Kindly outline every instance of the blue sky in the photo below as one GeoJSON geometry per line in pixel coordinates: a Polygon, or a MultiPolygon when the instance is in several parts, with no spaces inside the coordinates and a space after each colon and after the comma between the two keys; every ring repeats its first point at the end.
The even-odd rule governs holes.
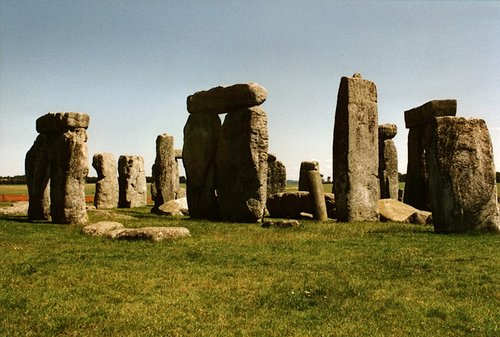
{"type": "MultiPolygon", "coordinates": [[[[395,139],[399,157],[399,172],[406,172],[407,131],[404,127],[404,111],[434,99],[454,98],[458,100],[458,116],[485,118],[493,141],[497,171],[500,168],[500,1],[429,2],[379,1],[237,1],[151,1],[104,0],[94,1],[22,1],[0,0],[0,176],[24,174],[24,156],[36,138],[35,119],[48,112],[75,111],[88,113],[92,118],[88,132],[89,163],[94,152],[144,155],[148,176],[155,156],[155,137],[165,132],[174,136],[177,149],[182,147],[183,128],[187,118],[186,97],[195,92],[216,86],[255,81],[270,92],[263,107],[268,113],[270,149],[287,166],[288,179],[297,179],[300,161],[318,159],[322,174],[330,177],[334,114],[339,79],[357,72],[377,84],[379,123],[396,123],[399,131],[395,139]]],[[[91,167],[90,175],[97,175],[91,167]]]]}

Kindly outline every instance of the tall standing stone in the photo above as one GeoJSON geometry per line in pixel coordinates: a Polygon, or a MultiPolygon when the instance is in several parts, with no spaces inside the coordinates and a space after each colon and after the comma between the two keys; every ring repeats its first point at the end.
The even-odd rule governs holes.
{"type": "Polygon", "coordinates": [[[440,233],[472,231],[487,231],[500,232],[500,223],[497,199],[496,175],[493,158],[493,151],[490,137],[485,121],[480,119],[470,119],[455,117],[437,117],[432,125],[431,139],[426,159],[429,171],[429,192],[435,231],[440,233]]]}
{"type": "Polygon", "coordinates": [[[95,169],[97,173],[97,179],[94,200],[94,204],[97,209],[110,209],[118,207],[118,200],[119,192],[117,172],[117,164],[114,156],[110,153],[99,153],[94,155],[92,165],[95,169]]]}
{"type": "Polygon", "coordinates": [[[311,199],[311,208],[313,212],[313,218],[318,221],[324,221],[328,220],[328,215],[326,206],[325,197],[321,176],[319,172],[320,171],[312,170],[307,173],[309,182],[309,186],[311,199]]]}
{"type": "Polygon", "coordinates": [[[32,220],[50,220],[50,188],[49,184],[50,176],[51,144],[50,137],[46,134],[39,134],[36,139],[33,145],[27,153],[25,161],[25,168],[29,197],[28,217],[32,220]]]}
{"type": "Polygon", "coordinates": [[[426,153],[428,150],[432,129],[432,124],[435,117],[446,116],[455,116],[456,112],[457,104],[456,100],[449,99],[447,100],[433,100],[426,103],[421,106],[405,111],[405,122],[406,126],[409,130],[408,137],[408,155],[407,172],[404,195],[404,202],[420,210],[430,210],[428,175],[428,170],[426,160],[426,153]]]}
{"type": "Polygon", "coordinates": [[[282,193],[286,191],[286,168],[282,162],[277,160],[275,156],[271,154],[268,154],[268,163],[267,186],[267,196],[278,193],[282,193]]]}
{"type": "Polygon", "coordinates": [[[380,183],[380,198],[383,199],[389,198],[398,200],[399,183],[398,172],[398,165],[397,150],[393,139],[397,133],[397,126],[394,124],[384,124],[378,126],[379,144],[379,172],[378,172],[380,183]]]}
{"type": "Polygon", "coordinates": [[[144,166],[144,161],[142,156],[124,155],[119,157],[118,163],[119,181],[119,207],[124,208],[130,208],[139,207],[147,205],[147,187],[144,166]]]}
{"type": "Polygon", "coordinates": [[[162,134],[157,137],[156,142],[156,158],[153,167],[153,177],[156,193],[153,199],[154,203],[153,211],[157,209],[166,202],[172,200],[176,199],[176,196],[179,189],[179,175],[177,162],[175,158],[174,139],[173,137],[166,134],[162,134]]]}
{"type": "Polygon", "coordinates": [[[90,118],[87,114],[72,112],[61,112],[57,113],[49,113],[36,119],[36,129],[40,134],[35,143],[26,156],[26,172],[30,197],[30,208],[28,212],[30,219],[48,219],[48,204],[50,203],[50,217],[54,223],[69,224],[80,224],[88,221],[86,210],[84,186],[88,172],[87,155],[87,137],[86,130],[89,126],[90,118]],[[50,190],[50,199],[48,196],[50,190]]]}
{"type": "Polygon", "coordinates": [[[227,114],[222,127],[218,145],[216,167],[217,195],[219,202],[221,219],[229,221],[244,222],[254,222],[260,219],[263,215],[266,203],[267,191],[267,167],[268,145],[267,117],[265,111],[259,107],[252,107],[232,111],[227,114]]]}
{"type": "Polygon", "coordinates": [[[318,171],[319,173],[319,163],[316,161],[302,161],[301,164],[299,174],[298,190],[301,191],[310,191],[308,171],[318,171]]]}
{"type": "Polygon", "coordinates": [[[198,219],[217,219],[219,215],[219,208],[216,194],[215,173],[216,154],[221,124],[219,116],[215,114],[190,114],[184,129],[184,141],[182,155],[182,159],[186,175],[186,193],[188,204],[190,217],[198,219]]]}
{"type": "Polygon", "coordinates": [[[53,222],[65,224],[80,224],[88,222],[85,199],[85,188],[86,178],[88,174],[87,151],[87,137],[86,130],[82,128],[70,130],[56,136],[52,150],[53,154],[51,166],[51,186],[50,190],[51,200],[51,214],[53,222]]]}
{"type": "Polygon", "coordinates": [[[335,117],[333,148],[333,190],[336,200],[338,221],[377,221],[377,213],[376,208],[379,195],[378,166],[378,119],[376,86],[373,82],[362,79],[360,74],[355,74],[352,78],[342,77],[339,87],[335,117]]]}

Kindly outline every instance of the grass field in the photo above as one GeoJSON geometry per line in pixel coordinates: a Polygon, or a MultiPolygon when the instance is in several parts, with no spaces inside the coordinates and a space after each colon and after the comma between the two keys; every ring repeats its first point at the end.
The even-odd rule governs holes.
{"type": "MultiPolygon", "coordinates": [[[[149,208],[117,210],[113,212],[134,216],[133,220],[120,221],[127,226],[185,226],[192,232],[192,238],[171,242],[160,243],[111,241],[82,235],[80,227],[28,222],[25,217],[0,218],[0,336],[346,336],[499,336],[500,266],[499,235],[437,235],[428,227],[388,223],[319,223],[304,221],[299,229],[261,229],[258,224],[241,224],[195,221],[185,218],[160,217],[149,213],[149,208]]],[[[110,214],[92,210],[90,217],[93,222],[109,218],[110,214]]]]}

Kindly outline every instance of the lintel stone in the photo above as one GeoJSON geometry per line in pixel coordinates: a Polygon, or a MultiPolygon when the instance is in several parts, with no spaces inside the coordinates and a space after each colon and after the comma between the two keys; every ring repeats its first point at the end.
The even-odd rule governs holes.
{"type": "Polygon", "coordinates": [[[89,115],[84,113],[72,112],[60,112],[54,113],[52,112],[40,117],[36,121],[36,128],[37,132],[42,133],[53,133],[64,132],[68,130],[73,130],[79,128],[87,129],[89,125],[90,119],[89,115]]]}
{"type": "Polygon", "coordinates": [[[429,123],[433,122],[435,117],[448,116],[456,116],[457,102],[455,99],[445,99],[443,100],[432,100],[418,107],[405,111],[405,120],[406,128],[410,128],[429,123]]]}

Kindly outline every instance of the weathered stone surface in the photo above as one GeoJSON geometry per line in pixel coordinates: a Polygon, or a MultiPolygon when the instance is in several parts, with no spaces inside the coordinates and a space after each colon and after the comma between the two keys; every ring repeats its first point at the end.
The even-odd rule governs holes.
{"type": "Polygon", "coordinates": [[[52,147],[52,154],[50,180],[51,215],[53,223],[68,224],[80,224],[88,222],[85,199],[85,185],[88,172],[87,151],[87,137],[86,130],[82,128],[78,128],[54,135],[54,141],[52,147]]]}
{"type": "Polygon", "coordinates": [[[90,122],[90,118],[88,114],[81,113],[75,112],[60,112],[56,113],[49,113],[41,117],[36,120],[36,130],[40,133],[62,133],[68,130],[74,130],[80,128],[87,129],[90,122]]]}
{"type": "Polygon", "coordinates": [[[158,242],[177,239],[183,238],[190,237],[190,232],[187,228],[181,227],[144,227],[142,228],[128,228],[124,230],[121,230],[117,233],[113,235],[114,239],[121,240],[146,240],[154,242],[158,242]]]}
{"type": "Polygon", "coordinates": [[[412,128],[409,130],[408,137],[408,154],[407,173],[404,192],[404,203],[411,205],[418,209],[425,210],[430,210],[428,176],[428,171],[425,156],[428,146],[431,128],[428,124],[424,126],[412,128]]]}
{"type": "Polygon", "coordinates": [[[433,100],[426,103],[421,106],[405,111],[405,120],[406,128],[412,128],[418,126],[427,124],[432,123],[435,117],[446,116],[456,116],[457,102],[455,99],[447,99],[445,100],[433,100]]]}
{"type": "Polygon", "coordinates": [[[391,139],[379,139],[379,172],[378,172],[380,183],[380,198],[387,198],[398,199],[399,183],[397,150],[394,141],[391,139]]]}
{"type": "Polygon", "coordinates": [[[340,82],[335,117],[333,148],[333,191],[335,195],[337,208],[337,216],[339,221],[377,221],[376,207],[379,196],[378,163],[378,120],[376,87],[374,83],[360,78],[351,78],[343,77],[340,82]]]}
{"type": "Polygon", "coordinates": [[[25,201],[22,201],[14,203],[9,207],[0,207],[0,215],[13,216],[26,216],[28,213],[29,202],[25,201]]]}
{"type": "Polygon", "coordinates": [[[419,211],[419,210],[411,206],[398,201],[394,199],[379,199],[377,202],[378,210],[380,217],[381,221],[388,221],[409,223],[409,220],[411,216],[419,211]]]}
{"type": "Polygon", "coordinates": [[[268,154],[268,160],[267,183],[267,194],[268,196],[272,194],[285,192],[286,188],[286,169],[284,165],[281,161],[277,161],[275,155],[268,154]]]}
{"type": "Polygon", "coordinates": [[[383,124],[378,126],[378,133],[379,139],[385,140],[387,139],[391,139],[395,137],[397,133],[397,126],[394,124],[383,124]]]}
{"type": "Polygon", "coordinates": [[[456,113],[456,100],[433,100],[419,107],[405,111],[406,128],[410,128],[408,135],[408,155],[407,172],[404,195],[404,202],[421,210],[430,210],[428,173],[429,174],[425,157],[429,146],[432,129],[432,123],[435,117],[442,116],[454,116],[456,113]]]}
{"type": "Polygon", "coordinates": [[[266,228],[274,227],[277,228],[296,228],[300,227],[300,222],[294,219],[288,219],[286,220],[266,220],[266,221],[262,223],[261,227],[266,228]]]}
{"type": "Polygon", "coordinates": [[[219,212],[218,202],[215,191],[215,167],[217,147],[221,125],[219,116],[207,114],[190,114],[184,129],[183,162],[186,174],[186,192],[190,216],[197,219],[217,219],[219,212]]]}
{"type": "Polygon", "coordinates": [[[308,171],[308,175],[310,194],[312,212],[314,220],[321,221],[326,221],[328,218],[324,193],[321,177],[319,171],[314,170],[312,171],[308,171]]]}
{"type": "Polygon", "coordinates": [[[221,219],[229,221],[242,222],[255,222],[263,216],[266,203],[267,191],[267,166],[268,142],[267,117],[265,111],[258,107],[253,107],[229,112],[225,118],[221,131],[217,150],[216,165],[217,194],[219,202],[221,219]]]}
{"type": "Polygon", "coordinates": [[[319,173],[319,163],[316,161],[302,161],[301,164],[299,174],[298,190],[301,191],[308,191],[310,190],[308,172],[311,171],[318,171],[319,173]]]}
{"type": "Polygon", "coordinates": [[[183,158],[182,149],[175,149],[175,157],[176,161],[177,159],[181,159],[183,158]]]}
{"type": "Polygon", "coordinates": [[[28,216],[30,220],[50,220],[50,187],[49,183],[50,177],[50,173],[51,151],[53,140],[49,135],[43,134],[39,134],[33,145],[27,153],[25,161],[25,171],[27,182],[29,197],[29,203],[28,216]]]}
{"type": "Polygon", "coordinates": [[[120,222],[106,221],[99,221],[101,222],[94,223],[83,227],[82,229],[82,233],[95,236],[105,236],[110,232],[117,229],[122,229],[124,228],[123,224],[119,223],[120,222]]]}
{"type": "Polygon", "coordinates": [[[92,165],[97,173],[97,179],[94,200],[95,207],[99,209],[110,209],[118,207],[118,200],[119,192],[117,172],[117,164],[114,156],[110,153],[98,153],[93,156],[92,165]]]}
{"type": "Polygon", "coordinates": [[[493,152],[490,136],[484,120],[453,117],[438,117],[433,124],[432,138],[427,155],[427,161],[429,172],[430,201],[433,214],[433,222],[435,231],[439,233],[474,231],[487,231],[500,232],[500,221],[497,200],[497,193],[493,152]]]}
{"type": "Polygon", "coordinates": [[[175,158],[174,139],[173,137],[166,134],[162,134],[157,137],[156,142],[156,158],[153,167],[153,173],[152,175],[156,192],[153,199],[154,203],[153,211],[157,209],[162,205],[168,201],[173,200],[177,197],[177,193],[179,189],[179,174],[177,162],[175,158]]]}
{"type": "MultiPolygon", "coordinates": [[[[299,191],[295,192],[289,192],[273,194],[268,197],[266,206],[270,216],[274,218],[293,218],[298,219],[302,217],[301,213],[308,213],[312,214],[312,203],[310,193],[305,191],[299,191]]],[[[330,193],[326,193],[324,194],[327,213],[329,218],[336,218],[335,199],[334,195],[330,193]]]]}
{"type": "Polygon", "coordinates": [[[142,156],[124,155],[119,157],[118,163],[119,181],[119,207],[124,208],[131,208],[145,206],[147,203],[147,189],[144,165],[144,161],[142,156]]]}
{"type": "Polygon", "coordinates": [[[411,215],[409,219],[410,224],[428,225],[432,225],[432,213],[427,211],[418,210],[418,211],[411,215]]]}
{"type": "Polygon", "coordinates": [[[160,206],[156,212],[156,213],[164,215],[177,216],[189,215],[187,200],[187,198],[181,198],[179,199],[171,200],[167,202],[160,206]]]}
{"type": "Polygon", "coordinates": [[[225,87],[219,86],[206,91],[201,91],[187,97],[187,110],[191,113],[212,113],[216,114],[225,113],[239,109],[257,106],[263,103],[267,97],[267,92],[265,88],[255,83],[249,83],[245,84],[237,84],[225,87]]]}

